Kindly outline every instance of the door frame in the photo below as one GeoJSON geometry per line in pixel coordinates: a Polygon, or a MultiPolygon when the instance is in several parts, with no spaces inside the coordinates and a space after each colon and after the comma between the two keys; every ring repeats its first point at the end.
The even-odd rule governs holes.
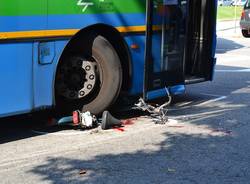
{"type": "MultiPolygon", "coordinates": [[[[172,70],[171,69],[167,71],[154,72],[154,70],[152,66],[154,66],[153,53],[152,54],[153,44],[153,36],[154,30],[153,30],[154,4],[153,0],[146,0],[146,20],[145,49],[144,62],[145,60],[144,67],[144,73],[143,94],[143,99],[146,100],[149,92],[160,90],[164,88],[176,85],[183,84],[184,84],[184,62],[182,57],[184,56],[184,48],[183,51],[183,56],[180,57],[180,62],[182,63],[180,67],[181,68],[179,72],[177,71],[176,73],[176,68],[172,70]]],[[[162,40],[161,45],[162,49],[161,50],[161,61],[162,63],[164,58],[163,56],[164,52],[165,52],[163,48],[165,44],[165,40],[161,39],[162,40]]],[[[164,21],[165,17],[163,17],[163,21],[161,26],[161,31],[164,31],[164,26],[165,28],[164,21]]],[[[165,31],[160,34],[164,37],[165,31]]],[[[164,8],[165,8],[164,0],[162,0],[162,1],[164,8]]],[[[176,66],[178,66],[178,63],[176,63],[176,66]]],[[[165,13],[164,14],[163,16],[165,16],[165,13]]]]}

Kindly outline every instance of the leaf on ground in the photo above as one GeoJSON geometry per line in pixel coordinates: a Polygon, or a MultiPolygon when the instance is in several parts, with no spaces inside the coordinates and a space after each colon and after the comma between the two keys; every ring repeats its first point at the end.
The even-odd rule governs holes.
{"type": "Polygon", "coordinates": [[[81,169],[79,173],[79,175],[83,175],[87,174],[87,170],[83,169],[81,169]]]}

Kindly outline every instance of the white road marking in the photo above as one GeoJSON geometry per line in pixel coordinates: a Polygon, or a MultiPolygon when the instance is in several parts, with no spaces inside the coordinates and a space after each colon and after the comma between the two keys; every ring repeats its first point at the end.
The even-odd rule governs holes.
{"type": "Polygon", "coordinates": [[[181,104],[175,108],[170,108],[169,111],[175,111],[182,110],[194,107],[205,105],[215,102],[217,102],[223,100],[227,98],[227,96],[223,96],[215,94],[201,93],[199,94],[202,95],[211,97],[215,97],[213,99],[203,102],[199,104],[196,104],[192,105],[192,102],[186,102],[182,104],[181,104]],[[190,106],[187,106],[188,105],[190,106]]]}
{"type": "Polygon", "coordinates": [[[168,122],[165,124],[168,126],[173,126],[178,125],[178,120],[176,119],[168,119],[168,122]]]}
{"type": "Polygon", "coordinates": [[[223,56],[225,57],[217,57],[217,61],[220,63],[221,62],[226,62],[241,61],[248,61],[249,59],[249,55],[248,57],[242,56],[244,57],[240,56],[234,56],[230,57],[232,56],[229,57],[225,56],[227,57],[223,56]]]}
{"type": "Polygon", "coordinates": [[[207,101],[199,104],[195,106],[199,106],[208,105],[208,104],[216,102],[221,101],[227,98],[226,96],[220,96],[220,97],[213,99],[207,101]]]}
{"type": "Polygon", "coordinates": [[[214,115],[217,115],[221,113],[223,113],[228,109],[224,109],[220,110],[217,110],[205,112],[198,113],[194,113],[185,115],[181,115],[174,118],[177,120],[183,121],[184,118],[184,121],[190,121],[195,118],[197,119],[198,118],[203,118],[207,117],[206,118],[210,117],[214,115]],[[189,120],[186,120],[187,119],[189,120]]]}
{"type": "Polygon", "coordinates": [[[215,72],[219,72],[230,73],[246,73],[250,72],[250,68],[246,68],[248,69],[242,69],[236,70],[238,69],[234,70],[218,70],[220,69],[217,70],[216,68],[215,72]]]}
{"type": "Polygon", "coordinates": [[[207,96],[216,97],[217,98],[223,96],[221,95],[215,94],[203,93],[199,93],[202,95],[207,96]]]}

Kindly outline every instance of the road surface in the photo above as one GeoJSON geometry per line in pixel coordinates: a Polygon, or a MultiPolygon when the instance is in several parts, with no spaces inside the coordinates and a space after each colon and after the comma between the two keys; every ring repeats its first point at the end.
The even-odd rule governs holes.
{"type": "Polygon", "coordinates": [[[169,111],[170,123],[163,125],[155,125],[148,117],[132,115],[132,124],[124,127],[124,131],[114,129],[106,131],[102,131],[98,129],[85,131],[73,130],[69,128],[62,128],[48,129],[36,124],[31,126],[29,118],[8,120],[9,126],[1,126],[0,131],[1,136],[0,141],[0,179],[1,183],[86,183],[103,184],[130,183],[145,184],[149,183],[184,184],[247,184],[250,180],[250,99],[250,43],[249,39],[242,38],[240,34],[235,35],[231,29],[218,31],[217,64],[214,81],[188,87],[187,94],[175,97],[174,102],[169,111]]]}

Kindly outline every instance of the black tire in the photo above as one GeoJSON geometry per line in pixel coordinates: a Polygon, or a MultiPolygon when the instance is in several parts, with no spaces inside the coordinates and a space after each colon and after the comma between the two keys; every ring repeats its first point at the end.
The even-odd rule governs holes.
{"type": "Polygon", "coordinates": [[[82,111],[89,111],[94,114],[98,114],[97,115],[101,113],[113,104],[114,102],[117,98],[120,92],[122,81],[122,69],[119,57],[117,53],[113,47],[104,37],[98,36],[94,41],[92,50],[93,56],[97,61],[99,66],[99,70],[101,70],[100,74],[102,79],[101,80],[100,89],[98,94],[95,99],[93,99],[90,103],[86,104],[83,105],[82,111]]]}
{"type": "Polygon", "coordinates": [[[250,33],[249,35],[248,30],[242,30],[242,35],[246,38],[250,38],[250,33]]]}
{"type": "MultiPolygon", "coordinates": [[[[99,79],[94,91],[90,94],[82,99],[76,100],[71,100],[71,101],[61,97],[57,97],[59,106],[60,108],[65,110],[69,113],[74,110],[82,110],[82,112],[90,111],[92,114],[99,115],[105,110],[109,108],[115,101],[119,95],[122,83],[122,69],[119,57],[113,46],[112,46],[108,40],[101,36],[96,35],[93,40],[93,37],[91,42],[89,48],[84,50],[90,50],[83,54],[88,56],[81,56],[84,57],[89,57],[94,58],[97,64],[98,72],[99,79]]],[[[79,57],[79,53],[77,53],[75,57],[79,57]]]]}

